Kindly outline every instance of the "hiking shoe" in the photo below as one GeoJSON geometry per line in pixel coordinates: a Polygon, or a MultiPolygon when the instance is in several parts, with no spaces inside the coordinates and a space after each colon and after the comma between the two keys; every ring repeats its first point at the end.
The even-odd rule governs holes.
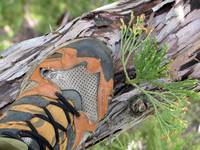
{"type": "Polygon", "coordinates": [[[50,54],[28,73],[26,78],[22,84],[20,93],[16,101],[11,106],[7,112],[1,117],[0,124],[0,141],[7,139],[12,139],[23,145],[25,143],[29,149],[36,150],[40,149],[42,150],[46,149],[67,150],[75,149],[88,135],[95,131],[97,124],[104,116],[107,111],[109,102],[108,97],[111,95],[113,86],[113,69],[112,60],[110,54],[110,49],[104,45],[104,43],[96,39],[88,38],[74,41],[67,45],[55,50],[53,54],[50,54]]]}

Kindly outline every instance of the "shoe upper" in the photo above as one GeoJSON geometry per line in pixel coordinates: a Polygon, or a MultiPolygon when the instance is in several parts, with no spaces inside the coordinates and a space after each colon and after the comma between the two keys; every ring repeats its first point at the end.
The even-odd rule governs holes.
{"type": "Polygon", "coordinates": [[[57,50],[39,63],[35,68],[31,70],[29,74],[24,81],[19,95],[16,101],[11,106],[7,112],[1,117],[0,124],[0,135],[10,138],[18,139],[28,145],[30,149],[66,149],[68,150],[73,149],[83,140],[84,136],[95,131],[97,123],[103,118],[108,108],[108,97],[112,94],[113,82],[113,69],[112,60],[110,54],[110,49],[102,42],[96,39],[88,38],[74,41],[67,45],[57,50]]]}

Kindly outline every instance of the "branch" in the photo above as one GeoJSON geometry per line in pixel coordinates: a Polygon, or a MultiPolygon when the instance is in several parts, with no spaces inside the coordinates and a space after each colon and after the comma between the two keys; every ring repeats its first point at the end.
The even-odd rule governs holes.
{"type": "MultiPolygon", "coordinates": [[[[1,100],[0,107],[2,111],[8,107],[6,106],[14,101],[20,89],[20,85],[23,79],[25,74],[40,62],[42,58],[53,52],[64,45],[67,45],[70,40],[85,37],[95,37],[105,42],[107,46],[111,48],[114,65],[115,81],[114,98],[109,106],[109,110],[104,120],[101,121],[97,130],[90,138],[86,140],[85,145],[81,145],[80,147],[87,147],[115,133],[126,129],[132,127],[152,113],[151,106],[145,101],[137,90],[127,86],[124,82],[124,76],[120,72],[122,68],[120,61],[120,52],[119,48],[120,42],[120,18],[122,18],[128,22],[132,10],[137,16],[145,12],[146,18],[146,25],[154,30],[153,33],[158,40],[160,44],[167,43],[169,49],[167,57],[174,59],[171,66],[171,75],[174,80],[183,80],[189,78],[200,79],[200,51],[199,53],[200,45],[200,11],[199,6],[195,5],[193,0],[182,1],[180,0],[167,0],[163,1],[159,0],[123,0],[97,9],[89,13],[83,15],[64,25],[59,27],[56,31],[47,34],[40,37],[33,38],[14,45],[1,54],[2,59],[0,61],[0,98],[1,100]],[[138,112],[139,106],[145,106],[144,110],[138,112]]],[[[134,74],[134,66],[130,65],[129,67],[130,73],[134,74]]],[[[152,88],[147,86],[146,88],[152,88]]]]}
{"type": "MultiPolygon", "coordinates": [[[[83,143],[78,149],[82,149],[87,148],[105,139],[106,138],[112,138],[116,133],[119,134],[124,131],[131,128],[139,123],[148,116],[153,113],[153,110],[150,104],[144,97],[139,90],[136,89],[129,92],[123,94],[113,99],[111,105],[110,103],[108,111],[107,113],[103,120],[98,124],[98,127],[94,134],[92,135],[85,141],[83,143]]],[[[145,89],[150,87],[145,86],[147,87],[142,87],[145,89]]]]}

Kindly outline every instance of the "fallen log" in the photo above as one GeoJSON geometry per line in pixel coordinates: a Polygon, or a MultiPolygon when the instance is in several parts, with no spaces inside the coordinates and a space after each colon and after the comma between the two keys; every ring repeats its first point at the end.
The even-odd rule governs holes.
{"type": "MultiPolygon", "coordinates": [[[[28,71],[40,62],[40,60],[50,53],[53,53],[55,49],[61,47],[74,39],[86,37],[93,37],[102,40],[112,51],[112,55],[114,66],[115,82],[112,102],[109,106],[109,110],[104,119],[100,122],[98,127],[94,134],[81,145],[80,148],[93,145],[115,133],[128,129],[140,122],[153,112],[153,111],[149,104],[145,104],[145,108],[138,112],[138,105],[142,105],[146,103],[139,91],[125,84],[125,76],[124,76],[120,59],[120,19],[129,20],[132,10],[136,16],[138,15],[145,14],[146,18],[145,22],[147,27],[153,28],[153,34],[157,39],[160,45],[167,43],[168,47],[167,57],[171,58],[172,62],[170,72],[173,80],[184,80],[189,78],[198,79],[200,78],[200,17],[200,9],[199,0],[167,0],[163,1],[159,0],[121,0],[109,5],[104,6],[81,16],[64,25],[60,26],[57,30],[42,36],[27,40],[16,44],[1,53],[0,68],[0,108],[3,111],[14,101],[20,89],[21,82],[28,71]]],[[[129,66],[129,72],[134,78],[134,66],[129,66]]],[[[152,88],[147,85],[143,88],[152,88]]],[[[196,88],[200,91],[200,86],[196,88]]]]}

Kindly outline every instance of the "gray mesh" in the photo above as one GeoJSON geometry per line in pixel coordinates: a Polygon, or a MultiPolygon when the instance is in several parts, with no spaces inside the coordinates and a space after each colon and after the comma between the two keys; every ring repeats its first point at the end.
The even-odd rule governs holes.
{"type": "Polygon", "coordinates": [[[82,98],[82,106],[83,110],[91,121],[97,121],[98,116],[97,105],[97,101],[98,83],[99,79],[98,74],[93,74],[88,72],[85,65],[80,65],[78,66],[68,70],[62,71],[53,71],[49,73],[46,74],[46,78],[56,84],[63,90],[69,89],[73,89],[79,92],[82,98]]]}
{"type": "Polygon", "coordinates": [[[27,145],[31,144],[32,140],[32,138],[26,137],[22,137],[21,139],[27,144],[29,144],[27,145]]]}

